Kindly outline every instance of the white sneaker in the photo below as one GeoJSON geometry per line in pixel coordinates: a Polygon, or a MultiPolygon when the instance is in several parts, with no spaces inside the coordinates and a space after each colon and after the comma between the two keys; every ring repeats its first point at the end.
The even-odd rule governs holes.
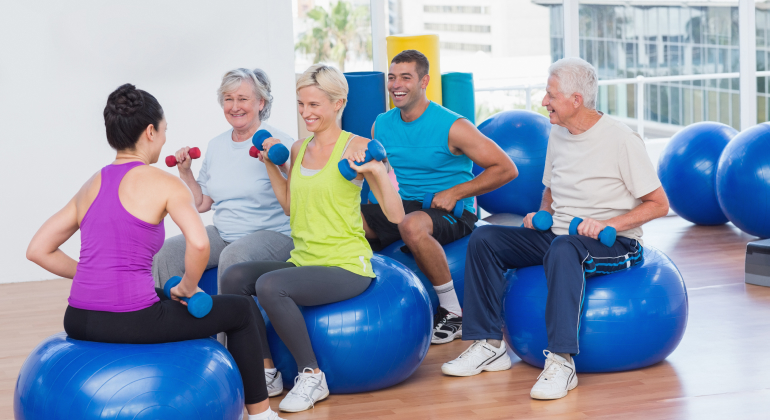
{"type": "Polygon", "coordinates": [[[292,412],[297,412],[304,411],[313,407],[315,403],[328,397],[329,391],[327,383],[323,372],[316,374],[309,368],[305,368],[295,379],[295,385],[278,406],[281,411],[292,412]]]}
{"type": "Polygon", "coordinates": [[[511,362],[510,358],[507,354],[505,341],[501,341],[501,348],[496,348],[487,342],[487,340],[477,340],[456,359],[442,365],[442,372],[447,375],[456,376],[471,376],[476,375],[483,371],[499,371],[506,370],[511,368],[511,362]]]}
{"type": "Polygon", "coordinates": [[[268,372],[266,368],[265,373],[265,377],[267,388],[269,398],[270,397],[279,396],[283,391],[283,385],[282,376],[280,371],[276,371],[275,373],[268,372]]]}
{"type": "Polygon", "coordinates": [[[532,389],[530,394],[533,399],[542,399],[546,400],[553,399],[558,399],[566,396],[568,392],[576,387],[578,383],[574,362],[570,363],[562,357],[545,349],[543,353],[546,357],[545,367],[542,373],[538,376],[538,380],[532,389]]]}
{"type": "MultiPolygon", "coordinates": [[[[286,420],[278,416],[278,413],[272,411],[268,417],[267,416],[267,420],[286,420]]],[[[242,419],[243,420],[248,420],[249,416],[248,414],[245,414],[242,419]]]]}

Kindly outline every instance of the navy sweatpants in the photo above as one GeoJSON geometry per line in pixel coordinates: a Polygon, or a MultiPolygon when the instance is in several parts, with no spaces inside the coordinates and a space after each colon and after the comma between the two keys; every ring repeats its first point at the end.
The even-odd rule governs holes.
{"type": "Polygon", "coordinates": [[[643,248],[636,240],[619,236],[612,247],[607,247],[598,241],[585,236],[555,235],[550,231],[542,232],[526,228],[488,225],[479,227],[473,232],[469,242],[466,258],[462,340],[502,339],[502,302],[505,285],[504,273],[510,269],[539,265],[544,266],[548,289],[545,318],[548,337],[548,350],[555,353],[566,353],[575,354],[579,353],[578,340],[579,323],[586,277],[610,273],[630,267],[643,261],[643,248]]]}

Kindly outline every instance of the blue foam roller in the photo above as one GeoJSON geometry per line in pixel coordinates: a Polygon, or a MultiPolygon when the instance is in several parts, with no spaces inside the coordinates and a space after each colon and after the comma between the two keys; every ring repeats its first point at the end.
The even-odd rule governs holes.
{"type": "Polygon", "coordinates": [[[344,74],[348,84],[348,102],[342,116],[342,129],[365,138],[372,138],[371,130],[377,115],[386,112],[386,100],[385,75],[381,72],[349,72],[344,74]]]}
{"type": "MultiPolygon", "coordinates": [[[[688,318],[688,297],[683,279],[674,263],[663,253],[651,247],[644,247],[644,261],[631,268],[608,275],[587,278],[585,295],[579,329],[579,354],[574,357],[577,372],[614,372],[641,368],[660,362],[673,352],[683,338],[688,318]]],[[[545,308],[548,291],[543,265],[508,271],[509,281],[503,303],[506,340],[517,355],[528,364],[543,368],[545,360],[542,352],[548,345],[545,318],[545,308]]]]}
{"type": "Polygon", "coordinates": [[[244,394],[241,376],[235,362],[227,350],[215,340],[205,339],[159,344],[113,344],[74,340],[62,332],[47,338],[32,351],[21,368],[14,394],[14,412],[16,420],[35,420],[42,419],[61,420],[78,419],[153,420],[157,419],[178,420],[206,420],[215,419],[240,420],[243,414],[244,394]]]}
{"type": "MultiPolygon", "coordinates": [[[[552,126],[548,118],[538,113],[522,110],[514,110],[497,113],[477,126],[482,133],[497,143],[516,164],[519,174],[517,178],[495,190],[477,197],[478,206],[492,214],[505,213],[524,215],[539,211],[544,187],[542,180],[549,135],[552,126]]],[[[473,172],[477,177],[484,169],[474,164],[473,172]]]]}
{"type": "Polygon", "coordinates": [[[770,177],[770,124],[763,123],[742,131],[733,138],[726,146],[719,160],[717,172],[717,195],[720,207],[729,220],[744,232],[763,238],[770,237],[770,177]]]}
{"type": "Polygon", "coordinates": [[[728,220],[719,205],[716,189],[717,166],[723,150],[738,131],[727,125],[715,122],[700,122],[688,126],[676,133],[667,144],[659,159],[658,176],[669,200],[671,208],[681,217],[693,223],[701,225],[718,225],[726,223],[728,220]]]}
{"type": "MultiPolygon", "coordinates": [[[[375,254],[371,260],[373,270],[377,276],[362,294],[344,301],[311,307],[300,307],[320,369],[325,373],[330,392],[337,394],[368,392],[392,386],[406,380],[420,365],[427,353],[430,343],[433,322],[429,296],[413,272],[394,260],[375,254]]],[[[276,367],[282,374],[285,388],[292,388],[298,369],[295,360],[275,331],[266,313],[260,306],[266,324],[268,344],[276,367]]]]}
{"type": "Polygon", "coordinates": [[[459,114],[466,118],[475,125],[475,98],[473,77],[473,73],[451,72],[441,74],[442,100],[442,105],[446,108],[459,114]]]}

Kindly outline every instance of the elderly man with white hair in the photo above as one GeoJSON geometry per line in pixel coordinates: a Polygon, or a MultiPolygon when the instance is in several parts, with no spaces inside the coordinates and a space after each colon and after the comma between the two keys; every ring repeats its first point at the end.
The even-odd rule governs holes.
{"type": "Polygon", "coordinates": [[[471,236],[466,259],[463,340],[474,341],[457,359],[444,364],[441,369],[445,374],[455,376],[472,376],[484,371],[508,370],[511,365],[502,333],[501,309],[505,283],[504,272],[511,269],[543,264],[549,291],[546,307],[546,325],[548,337],[545,366],[530,394],[534,399],[559,399],[578,385],[573,356],[579,353],[578,331],[586,278],[631,267],[643,261],[642,224],[668,213],[668,202],[641,138],[628,127],[595,109],[599,81],[594,67],[580,58],[564,58],[550,66],[546,94],[542,102],[549,112],[553,127],[550,134],[543,180],[545,187],[540,208],[553,216],[553,227],[546,231],[535,230],[532,223],[534,212],[525,216],[524,227],[486,226],[477,228],[471,236]],[[617,230],[617,239],[609,247],[599,241],[599,234],[606,226],[617,230]],[[567,235],[573,218],[582,218],[575,235],[567,235]]]}

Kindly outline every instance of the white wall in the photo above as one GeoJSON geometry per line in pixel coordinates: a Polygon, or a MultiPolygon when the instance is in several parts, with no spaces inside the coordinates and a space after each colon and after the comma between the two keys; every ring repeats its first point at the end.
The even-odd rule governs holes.
{"type": "MultiPolygon", "coordinates": [[[[255,0],[245,2],[183,1],[163,2],[140,0],[106,2],[94,0],[66,1],[0,1],[0,198],[0,283],[49,279],[55,277],[25,259],[26,246],[38,227],[72,197],[87,178],[115,157],[105,139],[102,113],[108,93],[127,81],[153,94],[164,108],[169,126],[164,156],[185,145],[205,147],[209,139],[229,128],[216,99],[216,91],[223,73],[234,67],[262,67],[271,78],[275,100],[270,123],[289,133],[298,133],[294,89],[294,60],[291,6],[289,1],[255,0]]],[[[64,251],[77,259],[79,252],[79,239],[77,235],[63,246],[64,251]]],[[[167,236],[178,234],[178,228],[167,218],[167,236]]],[[[204,222],[210,222],[209,214],[203,216],[204,222]]]]}

